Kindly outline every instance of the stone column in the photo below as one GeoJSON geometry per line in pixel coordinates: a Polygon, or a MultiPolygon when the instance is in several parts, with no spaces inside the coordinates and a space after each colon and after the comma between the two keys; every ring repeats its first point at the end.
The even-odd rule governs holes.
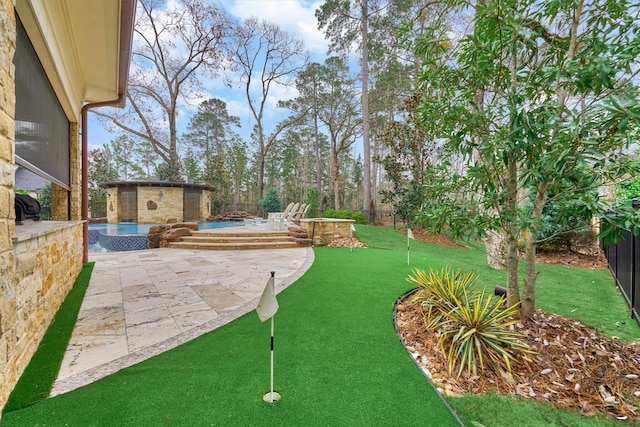
{"type": "Polygon", "coordinates": [[[70,220],[78,220],[82,219],[81,206],[82,197],[81,178],[81,154],[79,132],[80,127],[78,123],[71,122],[70,125],[70,185],[71,189],[70,198],[70,220]]]}
{"type": "Polygon", "coordinates": [[[51,189],[51,219],[55,221],[65,221],[69,220],[69,194],[68,190],[52,182],[51,189]]]}

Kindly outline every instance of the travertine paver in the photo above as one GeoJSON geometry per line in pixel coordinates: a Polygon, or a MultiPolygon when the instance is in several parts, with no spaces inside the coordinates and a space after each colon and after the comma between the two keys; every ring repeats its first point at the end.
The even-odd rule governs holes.
{"type": "MultiPolygon", "coordinates": [[[[280,291],[298,279],[314,261],[312,248],[224,251],[216,251],[162,248],[154,250],[90,254],[90,260],[95,262],[94,271],[57,379],[50,394],[55,395],[69,391],[168,350],[225,324],[255,308],[272,270],[276,272],[276,292],[280,291]]],[[[261,228],[248,226],[223,229],[227,231],[254,231],[261,228]]]]}

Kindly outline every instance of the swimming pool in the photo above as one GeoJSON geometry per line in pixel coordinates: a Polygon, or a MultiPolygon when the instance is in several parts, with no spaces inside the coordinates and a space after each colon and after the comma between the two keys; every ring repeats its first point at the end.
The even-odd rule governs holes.
{"type": "MultiPolygon", "coordinates": [[[[89,224],[89,252],[95,252],[124,251],[141,250],[146,248],[146,238],[149,230],[154,224],[120,223],[116,224],[89,224]]],[[[234,222],[199,222],[199,230],[220,228],[243,225],[242,223],[234,222]]]]}

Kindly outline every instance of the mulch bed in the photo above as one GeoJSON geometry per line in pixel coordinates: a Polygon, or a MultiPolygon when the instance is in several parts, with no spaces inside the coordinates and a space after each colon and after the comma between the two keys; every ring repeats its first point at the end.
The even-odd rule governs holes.
{"type": "MultiPolygon", "coordinates": [[[[455,395],[467,393],[481,394],[491,391],[545,402],[564,409],[573,410],[588,416],[601,413],[625,420],[640,421],[640,342],[628,344],[606,337],[575,319],[537,311],[532,320],[516,324],[516,329],[524,336],[523,341],[535,350],[535,354],[522,354],[522,363],[513,367],[513,376],[486,371],[471,376],[465,372],[459,377],[449,373],[447,359],[438,344],[438,333],[426,330],[420,308],[408,298],[399,305],[396,320],[401,340],[420,366],[444,394],[455,395]]],[[[589,251],[567,251],[545,252],[536,255],[539,262],[594,269],[607,269],[607,261],[599,248],[589,251]]],[[[411,229],[416,239],[451,247],[463,247],[442,234],[434,236],[417,229],[411,229]]]]}
{"type": "Polygon", "coordinates": [[[482,394],[492,390],[502,394],[510,394],[549,403],[560,408],[578,411],[589,417],[598,412],[622,419],[640,421],[640,343],[628,344],[603,336],[593,329],[574,319],[537,311],[532,320],[517,325],[517,330],[524,335],[524,340],[536,353],[522,356],[523,363],[514,367],[512,377],[485,370],[474,376],[465,372],[459,377],[449,374],[446,358],[439,346],[437,333],[425,329],[421,309],[415,304],[410,304],[410,296],[398,309],[396,321],[402,341],[421,367],[429,372],[432,380],[445,394],[456,395],[467,393],[482,394]]]}

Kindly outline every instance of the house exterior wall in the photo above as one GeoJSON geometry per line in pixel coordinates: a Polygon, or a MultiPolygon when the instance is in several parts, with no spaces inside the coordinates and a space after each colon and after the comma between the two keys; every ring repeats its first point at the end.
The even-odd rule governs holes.
{"type": "Polygon", "coordinates": [[[119,223],[119,216],[118,211],[119,213],[118,198],[118,187],[107,188],[107,201],[106,199],[107,207],[107,223],[119,223]]]}
{"type": "Polygon", "coordinates": [[[211,196],[212,192],[207,190],[203,190],[200,199],[200,216],[199,221],[206,221],[211,215],[211,196]]]}
{"type": "Polygon", "coordinates": [[[143,224],[162,224],[166,223],[168,218],[175,218],[181,223],[183,219],[183,188],[157,187],[138,187],[138,223],[143,224]],[[157,205],[155,209],[149,209],[149,202],[153,202],[157,205]],[[159,197],[160,190],[164,196],[159,197]]]}
{"type": "Polygon", "coordinates": [[[15,256],[13,249],[12,237],[15,231],[15,225],[14,196],[13,192],[14,184],[14,149],[15,87],[14,83],[15,73],[15,68],[12,62],[15,50],[15,30],[16,26],[12,0],[0,0],[0,275],[3,279],[0,284],[0,408],[4,405],[17,380],[20,351],[15,348],[15,338],[8,332],[12,329],[14,319],[16,315],[16,299],[12,296],[17,279],[15,256]]]}
{"type": "Polygon", "coordinates": [[[52,189],[52,214],[62,222],[46,222],[45,230],[33,234],[20,228],[20,233],[16,233],[14,202],[15,102],[15,68],[13,64],[16,21],[13,0],[0,0],[0,278],[0,372],[0,408],[4,406],[11,392],[33,355],[62,302],[66,297],[82,267],[83,252],[82,221],[67,221],[80,218],[80,175],[79,124],[71,122],[71,193],[65,189],[54,185],[52,189]]]}

